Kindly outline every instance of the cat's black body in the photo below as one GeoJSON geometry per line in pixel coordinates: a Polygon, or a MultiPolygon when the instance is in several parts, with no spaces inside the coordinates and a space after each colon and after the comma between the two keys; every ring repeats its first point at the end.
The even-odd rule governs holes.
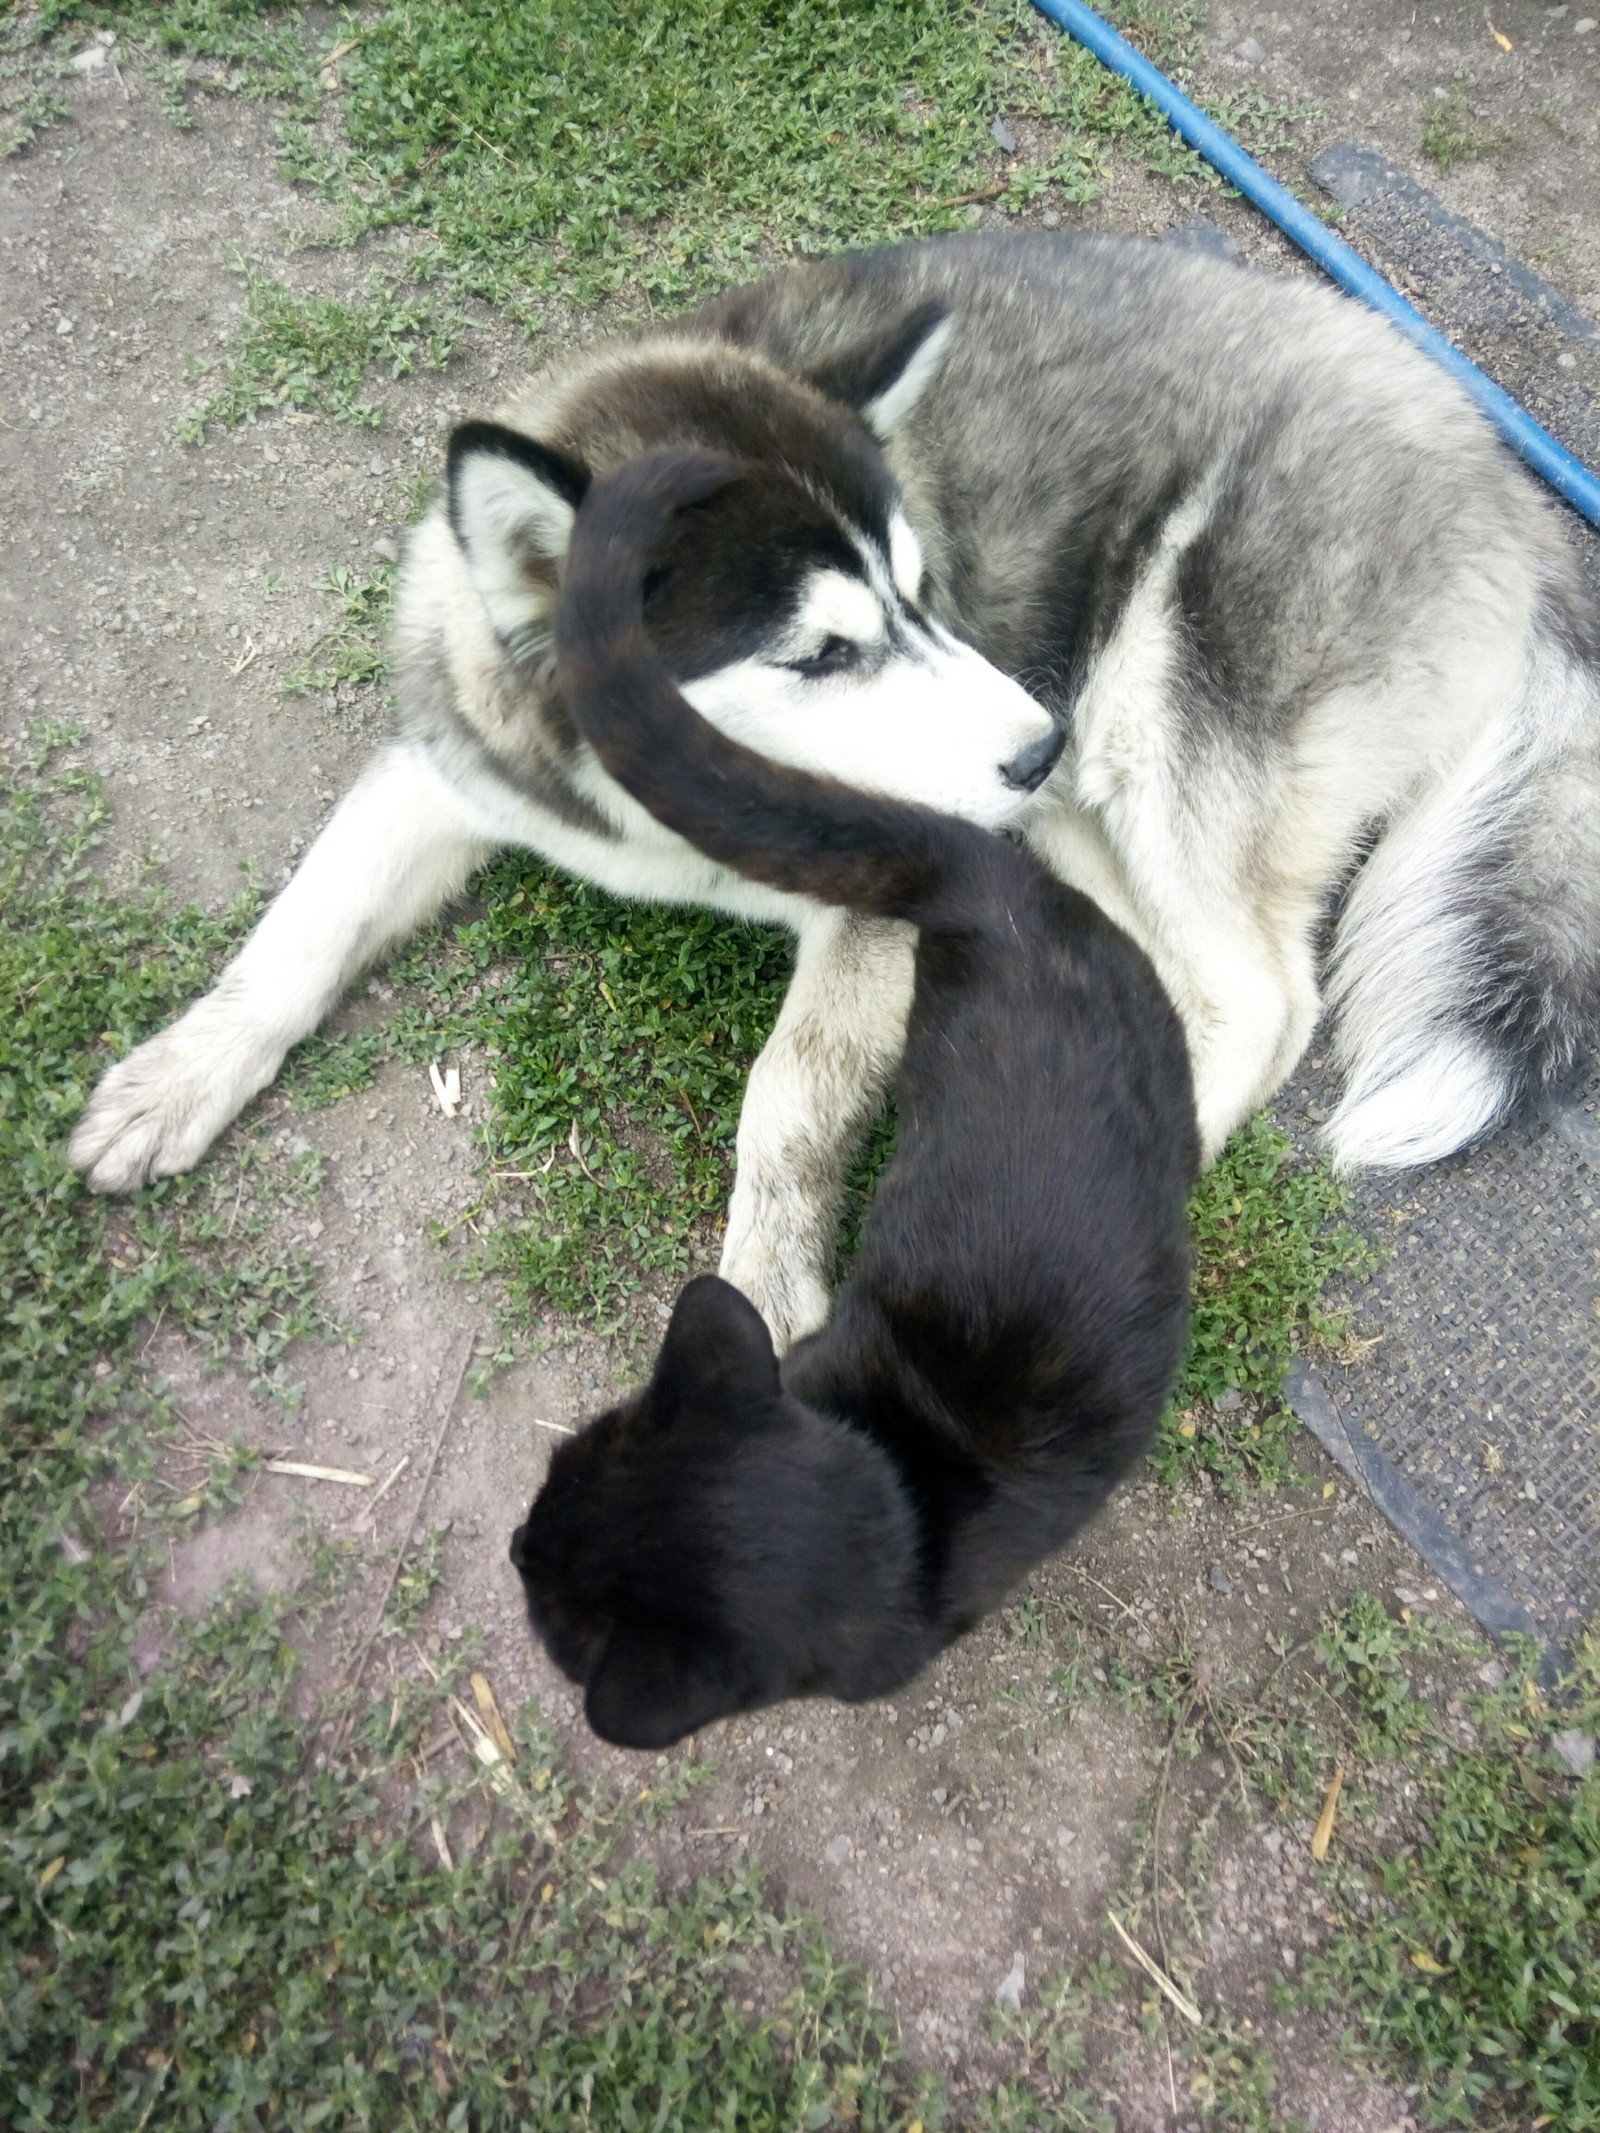
{"type": "Polygon", "coordinates": [[[707,1276],[684,1289],[649,1385],[556,1452],[547,1481],[512,1544],[536,1630],[586,1695],[595,1730],[622,1744],[659,1747],[717,1717],[808,1692],[860,1699],[895,1690],[1091,1516],[1148,1442],[1182,1351],[1189,1268],[1184,1208],[1199,1163],[1188,1061],[1179,1023],[1145,957],[1098,909],[1019,848],[957,820],[821,780],[753,755],[697,717],[668,676],[644,628],[648,569],[670,545],[714,538],[736,469],[701,452],[651,454],[594,485],[579,514],[557,617],[560,681],[573,717],[612,775],[663,822],[720,862],[772,885],[920,928],[914,1007],[898,1086],[899,1140],[830,1323],[778,1363],[760,1315],[726,1282],[707,1276]]]}

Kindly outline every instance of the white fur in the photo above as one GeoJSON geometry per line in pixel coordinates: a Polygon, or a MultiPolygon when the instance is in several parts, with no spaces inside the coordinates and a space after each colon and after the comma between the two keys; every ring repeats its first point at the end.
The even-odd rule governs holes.
{"type": "Polygon", "coordinates": [[[925,566],[922,545],[903,512],[896,510],[890,521],[890,553],[891,571],[896,587],[907,601],[915,601],[920,593],[925,566]]]}
{"type": "Polygon", "coordinates": [[[1185,776],[1171,691],[1176,661],[1172,582],[1183,551],[1204,530],[1212,500],[1203,494],[1175,511],[1112,636],[1088,674],[1074,714],[1079,750],[1071,775],[1055,779],[1028,824],[1028,839],[1054,869],[1098,901],[1148,952],[1183,1021],[1191,1056],[1203,1153],[1209,1160],[1308,1038],[1317,1008],[1310,939],[1316,904],[1283,911],[1276,926],[1264,928],[1259,902],[1243,890],[1235,870],[1250,845],[1259,799],[1243,763],[1233,779],[1210,786],[1199,808],[1185,776]]]}
{"type": "Polygon", "coordinates": [[[1493,1125],[1505,1110],[1506,1090],[1503,1067],[1492,1055],[1464,1038],[1446,1035],[1420,1053],[1410,1046],[1371,1058],[1369,1079],[1349,1089],[1322,1137],[1338,1167],[1404,1168],[1433,1162],[1456,1151],[1493,1125]]]}
{"type": "Polygon", "coordinates": [[[902,1051],[914,977],[915,929],[906,926],[866,924],[837,909],[817,908],[800,924],[795,972],[776,1025],[750,1075],[738,1125],[737,1182],[719,1271],[762,1309],[780,1351],[824,1323],[828,1311],[840,1194],[849,1150],[871,1118],[902,1051]]]}
{"type": "Polygon", "coordinates": [[[1021,821],[1030,796],[1005,783],[1002,767],[1051,730],[1052,720],[1023,690],[955,640],[930,633],[919,657],[892,655],[868,675],[810,678],[761,659],[748,658],[687,685],[684,693],[699,712],[731,737],[780,762],[956,814],[995,830],[1021,821]]]}
{"type": "Polygon", "coordinates": [[[899,375],[886,390],[867,403],[863,410],[866,420],[880,439],[887,440],[914,409],[936,377],[945,357],[954,329],[955,319],[947,317],[939,321],[921,342],[899,375]]]}
{"type": "Polygon", "coordinates": [[[942,628],[906,615],[897,586],[875,546],[858,541],[865,580],[832,569],[816,571],[804,587],[790,620],[763,651],[693,681],[683,692],[700,713],[734,739],[775,760],[860,787],[929,805],[997,830],[1022,821],[1030,796],[1006,782],[1004,767],[1055,729],[1049,714],[1017,684],[942,628]],[[805,675],[785,662],[813,653],[832,635],[867,648],[859,667],[831,675],[805,675]],[[884,654],[889,612],[897,611],[898,635],[884,654]]]}
{"type": "Polygon", "coordinates": [[[135,1050],[102,1079],[72,1137],[70,1155],[95,1190],[119,1192],[190,1167],[253,1095],[272,1080],[289,1048],[316,1027],[357,972],[432,916],[492,849],[456,789],[418,751],[397,747],[385,751],[342,802],[296,872],[214,987],[176,1023],[135,1050]]]}
{"type": "MultiPolygon", "coordinates": [[[[1329,997],[1340,1013],[1334,1054],[1346,1077],[1343,1097],[1325,1132],[1325,1142],[1341,1167],[1399,1167],[1434,1161],[1478,1136],[1505,1113],[1511,1094],[1506,1065],[1460,1032],[1460,1016],[1472,990],[1474,902],[1462,887],[1473,866],[1504,837],[1516,844],[1512,821],[1543,763],[1562,754],[1593,710],[1590,681],[1553,645],[1537,643],[1517,687],[1504,691],[1498,708],[1482,711],[1477,738],[1455,763],[1432,766],[1407,799],[1352,888],[1339,930],[1329,981],[1329,997]]],[[[1559,839],[1562,818],[1552,811],[1547,834],[1559,839]]]]}
{"type": "Polygon", "coordinates": [[[528,576],[525,564],[535,556],[558,558],[565,555],[576,514],[569,503],[531,469],[499,453],[487,449],[466,455],[456,473],[455,496],[458,528],[473,583],[500,635],[508,640],[528,625],[542,622],[548,609],[550,590],[528,576]]]}
{"type": "Polygon", "coordinates": [[[866,647],[880,643],[887,632],[882,602],[869,585],[834,568],[813,571],[802,592],[793,627],[794,653],[799,654],[817,648],[827,638],[834,635],[866,647]]]}

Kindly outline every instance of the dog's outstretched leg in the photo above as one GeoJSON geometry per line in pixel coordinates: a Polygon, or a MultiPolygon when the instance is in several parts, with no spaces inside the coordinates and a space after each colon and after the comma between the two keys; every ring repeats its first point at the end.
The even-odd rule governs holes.
{"type": "Polygon", "coordinates": [[[288,1049],[315,1028],[360,970],[435,914],[490,851],[462,798],[417,749],[398,744],[385,750],[342,802],[298,869],[214,987],[180,1019],[113,1067],[98,1085],[72,1137],[69,1158],[96,1191],[123,1192],[194,1165],[250,1098],[273,1079],[288,1049]]]}
{"type": "Polygon", "coordinates": [[[761,1310],[780,1352],[824,1323],[828,1314],[839,1207],[847,1162],[878,1104],[903,1051],[914,973],[915,929],[821,908],[800,933],[795,973],[776,1026],[751,1072],[738,1130],[736,1178],[720,1272],[761,1310]]]}

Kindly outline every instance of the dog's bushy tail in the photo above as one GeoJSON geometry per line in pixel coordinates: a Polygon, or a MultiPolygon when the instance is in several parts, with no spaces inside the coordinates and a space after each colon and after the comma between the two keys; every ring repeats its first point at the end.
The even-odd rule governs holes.
{"type": "Polygon", "coordinates": [[[872,794],[773,761],[730,739],[702,718],[673,683],[644,630],[644,579],[663,546],[674,513],[707,500],[740,476],[738,463],[706,450],[672,449],[647,453],[592,484],[578,513],[564,569],[556,620],[557,682],[569,712],[612,776],[656,818],[715,861],[771,886],[866,914],[927,924],[944,915],[985,856],[1009,849],[977,828],[931,810],[872,794]]]}
{"type": "Polygon", "coordinates": [[[1336,935],[1328,996],[1338,1018],[1333,1054],[1345,1077],[1344,1095],[1324,1134],[1336,1162],[1352,1166],[1402,1166],[1432,1161],[1463,1146],[1504,1118],[1527,1093],[1558,1078],[1600,1034],[1600,658],[1556,615],[1537,620],[1517,693],[1463,759],[1426,787],[1388,827],[1354,885],[1336,935]]]}

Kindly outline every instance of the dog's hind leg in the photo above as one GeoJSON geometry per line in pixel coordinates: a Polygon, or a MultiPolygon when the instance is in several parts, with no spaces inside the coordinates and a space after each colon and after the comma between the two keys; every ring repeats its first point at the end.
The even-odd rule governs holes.
{"type": "Polygon", "coordinates": [[[736,1178],[720,1272],[761,1309],[780,1351],[827,1320],[840,1199],[848,1160],[879,1103],[903,1049],[914,976],[915,929],[822,909],[800,931],[795,974],[773,1033],[750,1073],[738,1134],[736,1178]]]}
{"type": "Polygon", "coordinates": [[[384,750],[339,806],[297,870],[213,988],[173,1025],[135,1049],[101,1079],[71,1139],[70,1159],[96,1191],[123,1192],[193,1165],[251,1097],[272,1080],[289,1048],[315,1028],[360,970],[435,914],[492,849],[463,799],[419,750],[400,743],[384,750]]]}
{"type": "Polygon", "coordinates": [[[1190,1056],[1203,1158],[1209,1164],[1237,1126],[1282,1083],[1308,1043],[1320,1009],[1313,951],[1318,898],[1301,892],[1266,894],[1244,863],[1253,841],[1195,821],[1187,805],[1175,804],[1166,778],[1152,775],[1132,794],[1121,788],[1103,813],[1057,796],[1028,823],[1028,840],[1058,875],[1093,898],[1149,954],[1184,1026],[1190,1056]]]}
{"type": "Polygon", "coordinates": [[[1173,995],[1186,994],[1179,1006],[1189,1040],[1203,1161],[1212,1162],[1232,1132],[1281,1086],[1308,1044],[1319,1010],[1309,924],[1302,939],[1267,943],[1252,929],[1238,927],[1204,941],[1183,943],[1182,975],[1168,980],[1173,995]]]}
{"type": "Polygon", "coordinates": [[[1149,952],[1182,1021],[1190,1053],[1202,1157],[1209,1165],[1234,1130],[1279,1088],[1308,1044],[1320,1011],[1314,946],[1320,901],[1315,880],[1286,879],[1270,840],[1254,833],[1247,817],[1231,825],[1215,817],[1198,821],[1188,805],[1160,806],[1161,793],[1151,791],[1133,843],[1138,846],[1129,867],[1140,924],[1133,930],[1149,952]]]}

